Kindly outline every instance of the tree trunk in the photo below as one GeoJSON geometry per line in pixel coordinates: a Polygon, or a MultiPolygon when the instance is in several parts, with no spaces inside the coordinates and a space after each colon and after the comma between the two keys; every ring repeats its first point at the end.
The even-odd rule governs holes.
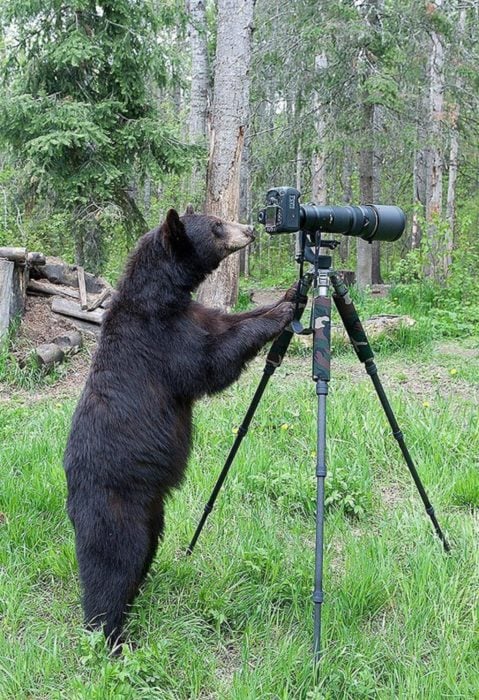
{"type": "MultiPolygon", "coordinates": [[[[346,144],[343,151],[342,178],[342,196],[345,204],[351,204],[353,200],[352,175],[353,175],[353,155],[350,146],[346,144]]],[[[343,267],[349,257],[350,251],[350,242],[351,240],[349,236],[341,236],[339,250],[339,254],[343,267]]]]}
{"type": "MultiPolygon", "coordinates": [[[[188,0],[189,28],[189,36],[191,59],[191,81],[189,126],[189,138],[192,143],[201,143],[206,141],[207,129],[208,66],[206,22],[206,0],[188,0]]],[[[190,199],[197,201],[201,200],[204,205],[204,193],[202,185],[204,179],[199,168],[195,167],[192,172],[190,182],[190,199]]]]}
{"type": "MultiPolygon", "coordinates": [[[[377,144],[377,132],[380,118],[378,105],[371,102],[365,85],[369,77],[373,74],[377,57],[369,48],[368,42],[362,50],[362,60],[365,66],[362,70],[362,88],[365,93],[363,97],[362,114],[363,145],[360,152],[359,162],[360,188],[360,198],[362,203],[369,204],[376,202],[375,197],[378,193],[379,165],[380,161],[379,150],[377,144]]],[[[373,267],[375,280],[380,280],[379,259],[379,251],[378,244],[371,244],[358,238],[357,243],[357,282],[359,289],[373,284],[373,267]],[[374,262],[373,266],[373,249],[375,245],[374,262]]],[[[364,18],[369,40],[371,35],[378,34],[382,31],[381,27],[380,14],[382,7],[382,0],[355,0],[356,5],[364,18]]]]}
{"type": "MultiPolygon", "coordinates": [[[[218,0],[218,20],[215,77],[207,184],[206,212],[228,220],[238,219],[241,161],[248,115],[249,95],[249,73],[253,11],[253,0],[218,0]]],[[[239,254],[235,253],[226,258],[219,267],[200,287],[198,298],[203,304],[228,310],[236,303],[238,291],[239,254]]]]}
{"type": "MultiPolygon", "coordinates": [[[[373,166],[374,154],[371,142],[367,144],[360,150],[359,171],[359,177],[360,197],[361,203],[373,203],[373,166]]],[[[362,289],[372,284],[372,245],[360,238],[357,238],[357,264],[356,277],[358,287],[362,289]]],[[[374,105],[366,103],[362,106],[363,118],[363,134],[369,142],[372,138],[373,125],[374,115],[374,105]]]]}
{"type": "MultiPolygon", "coordinates": [[[[239,213],[240,221],[244,223],[252,223],[251,190],[250,152],[250,138],[248,132],[245,137],[241,166],[240,177],[240,200],[239,213]]],[[[240,275],[247,277],[249,274],[249,261],[250,247],[248,246],[240,251],[240,275]]]]}
{"type": "MultiPolygon", "coordinates": [[[[451,129],[449,160],[449,168],[447,198],[446,209],[446,219],[448,224],[448,228],[443,259],[443,276],[447,277],[452,260],[452,255],[454,244],[455,222],[455,208],[456,186],[458,170],[459,146],[459,134],[458,130],[459,108],[459,103],[452,104],[451,115],[451,129]]],[[[462,8],[460,12],[459,19],[457,27],[459,48],[462,50],[466,21],[466,8],[462,8]]],[[[457,90],[459,95],[463,85],[462,77],[459,73],[456,83],[457,90]]]]}
{"type": "MultiPolygon", "coordinates": [[[[430,144],[427,154],[427,187],[426,218],[428,234],[429,259],[425,269],[427,275],[438,280],[442,278],[442,271],[441,266],[443,241],[440,240],[440,229],[439,225],[442,212],[442,189],[443,163],[441,143],[443,112],[444,72],[444,51],[443,38],[433,24],[431,30],[431,51],[429,75],[430,94],[429,103],[429,122],[430,144]]],[[[442,11],[443,0],[436,0],[435,3],[430,3],[431,8],[430,12],[442,11]]]]}
{"type": "MultiPolygon", "coordinates": [[[[381,152],[377,141],[382,129],[382,118],[381,107],[378,105],[373,105],[373,160],[372,165],[373,169],[372,186],[372,203],[379,203],[381,200],[381,152]]],[[[382,284],[383,280],[381,274],[380,241],[374,241],[372,244],[372,284],[382,284]]]]}
{"type": "MultiPolygon", "coordinates": [[[[312,157],[312,181],[311,185],[313,201],[319,205],[327,204],[326,162],[326,133],[327,127],[325,109],[321,102],[318,92],[314,91],[313,97],[315,112],[316,145],[312,157]]],[[[326,55],[324,52],[316,56],[315,61],[315,69],[318,82],[321,80],[321,72],[326,71],[328,63],[326,55]]]]}

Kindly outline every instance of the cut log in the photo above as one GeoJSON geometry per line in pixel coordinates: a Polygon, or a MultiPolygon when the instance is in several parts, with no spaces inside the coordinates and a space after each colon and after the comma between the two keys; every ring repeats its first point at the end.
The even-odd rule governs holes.
{"type": "Polygon", "coordinates": [[[85,310],[88,306],[88,302],[86,289],[85,274],[84,268],[82,266],[78,266],[77,271],[78,286],[79,290],[81,308],[85,310]]]}
{"type": "Polygon", "coordinates": [[[97,341],[100,337],[101,333],[101,326],[94,323],[91,323],[74,318],[70,318],[70,322],[83,333],[87,333],[93,335],[97,341]]]}
{"type": "Polygon", "coordinates": [[[10,261],[19,262],[25,262],[26,260],[27,252],[26,248],[6,247],[0,247],[0,258],[4,258],[10,261]]]}
{"type": "Polygon", "coordinates": [[[47,295],[62,296],[79,300],[80,295],[78,291],[69,288],[63,285],[56,285],[37,281],[30,279],[28,283],[27,290],[29,292],[41,293],[47,295]]]}
{"type": "Polygon", "coordinates": [[[75,354],[79,351],[82,346],[82,338],[81,334],[77,331],[70,331],[64,333],[61,335],[54,338],[52,342],[58,346],[66,355],[70,355],[75,354]]]}
{"type": "Polygon", "coordinates": [[[14,262],[0,259],[0,339],[5,335],[8,330],[11,317],[11,301],[13,285],[14,267],[14,262]]]}
{"type": "MultiPolygon", "coordinates": [[[[32,268],[31,273],[36,279],[46,279],[50,282],[56,284],[64,284],[71,287],[78,288],[78,275],[76,266],[70,266],[56,259],[47,258],[44,266],[32,268]]],[[[84,272],[85,278],[86,292],[94,294],[101,293],[107,283],[103,280],[90,273],[84,272]]]]}
{"type": "Polygon", "coordinates": [[[39,346],[31,353],[30,357],[33,357],[37,364],[48,369],[53,367],[56,364],[63,362],[64,358],[64,352],[59,346],[53,343],[47,343],[39,346]]]}
{"type": "Polygon", "coordinates": [[[37,265],[41,265],[42,266],[46,264],[46,259],[44,254],[37,252],[29,252],[27,255],[27,263],[31,266],[37,265]]]}
{"type": "Polygon", "coordinates": [[[53,312],[63,315],[80,319],[92,323],[101,324],[105,310],[97,309],[93,311],[86,311],[81,308],[80,304],[58,297],[53,297],[51,308],[53,312]]]}
{"type": "Polygon", "coordinates": [[[103,305],[107,298],[111,295],[113,290],[111,288],[107,288],[94,300],[93,300],[87,308],[88,311],[91,311],[103,305]]]}

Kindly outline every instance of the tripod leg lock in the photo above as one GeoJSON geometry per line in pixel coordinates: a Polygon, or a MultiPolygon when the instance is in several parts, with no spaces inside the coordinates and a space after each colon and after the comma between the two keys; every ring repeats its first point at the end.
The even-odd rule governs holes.
{"type": "Polygon", "coordinates": [[[328,383],[325,381],[321,380],[317,380],[316,385],[316,393],[318,396],[323,395],[327,396],[328,392],[328,383]]]}
{"type": "Polygon", "coordinates": [[[325,462],[320,462],[322,463],[317,463],[316,468],[316,477],[321,477],[325,478],[327,475],[327,468],[325,462]]]}
{"type": "Polygon", "coordinates": [[[318,590],[317,592],[316,589],[313,593],[312,599],[315,604],[322,604],[324,600],[324,594],[322,590],[318,590]]]}
{"type": "Polygon", "coordinates": [[[394,438],[398,441],[398,442],[403,440],[403,434],[401,430],[397,430],[392,433],[394,438]]]}
{"type": "Polygon", "coordinates": [[[372,360],[367,360],[365,364],[365,368],[368,375],[372,377],[373,376],[378,374],[378,370],[376,365],[374,361],[372,360]]]}

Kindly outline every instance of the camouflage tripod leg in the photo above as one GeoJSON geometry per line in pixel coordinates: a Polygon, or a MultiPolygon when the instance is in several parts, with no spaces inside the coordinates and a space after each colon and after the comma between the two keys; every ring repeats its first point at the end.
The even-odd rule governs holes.
{"type": "Polygon", "coordinates": [[[441,541],[446,552],[450,551],[450,547],[440,527],[435,515],[434,509],[429,499],[404,441],[403,435],[399,427],[380,380],[374,360],[374,354],[369,343],[365,332],[346,286],[340,277],[333,272],[330,278],[334,289],[333,298],[351,342],[360,362],[364,363],[366,371],[371,378],[377,394],[389,422],[394,437],[397,441],[421,498],[437,534],[441,541]]]}
{"type": "Polygon", "coordinates": [[[314,659],[316,663],[320,661],[321,651],[321,608],[324,597],[322,586],[323,562],[324,512],[324,485],[326,474],[326,402],[330,377],[330,341],[331,319],[331,299],[329,295],[329,270],[321,270],[319,274],[318,286],[313,299],[313,378],[316,383],[316,393],[318,398],[317,429],[316,473],[317,483],[316,512],[315,567],[315,576],[313,597],[314,607],[314,659]]]}

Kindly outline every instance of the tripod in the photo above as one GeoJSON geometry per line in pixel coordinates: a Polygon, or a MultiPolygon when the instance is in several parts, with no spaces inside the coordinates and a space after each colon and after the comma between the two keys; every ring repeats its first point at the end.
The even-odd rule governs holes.
{"type": "Polygon", "coordinates": [[[316,394],[318,398],[316,470],[317,486],[316,513],[315,567],[313,599],[314,605],[314,661],[319,662],[321,654],[321,607],[324,597],[322,587],[323,570],[324,482],[326,475],[326,401],[330,376],[331,334],[331,307],[330,284],[333,289],[332,298],[357,356],[371,379],[394,436],[402,453],[429,517],[445,551],[449,551],[450,547],[439,525],[434,511],[405,443],[403,436],[379,378],[372,349],[346,286],[339,275],[331,267],[332,260],[330,255],[320,255],[320,248],[335,248],[338,241],[321,241],[320,232],[314,234],[314,253],[307,241],[307,233],[300,232],[297,259],[300,263],[300,277],[297,289],[294,317],[290,327],[284,330],[273,343],[268,353],[262,377],[241,425],[236,438],[203,513],[187,551],[191,555],[208,516],[212,509],[241,443],[246,434],[257,407],[271,376],[281,364],[294,333],[313,333],[313,358],[312,377],[316,385],[316,394]],[[311,321],[310,328],[305,330],[300,322],[311,286],[313,290],[311,321]],[[313,272],[303,273],[304,259],[313,264],[313,272]]]}

